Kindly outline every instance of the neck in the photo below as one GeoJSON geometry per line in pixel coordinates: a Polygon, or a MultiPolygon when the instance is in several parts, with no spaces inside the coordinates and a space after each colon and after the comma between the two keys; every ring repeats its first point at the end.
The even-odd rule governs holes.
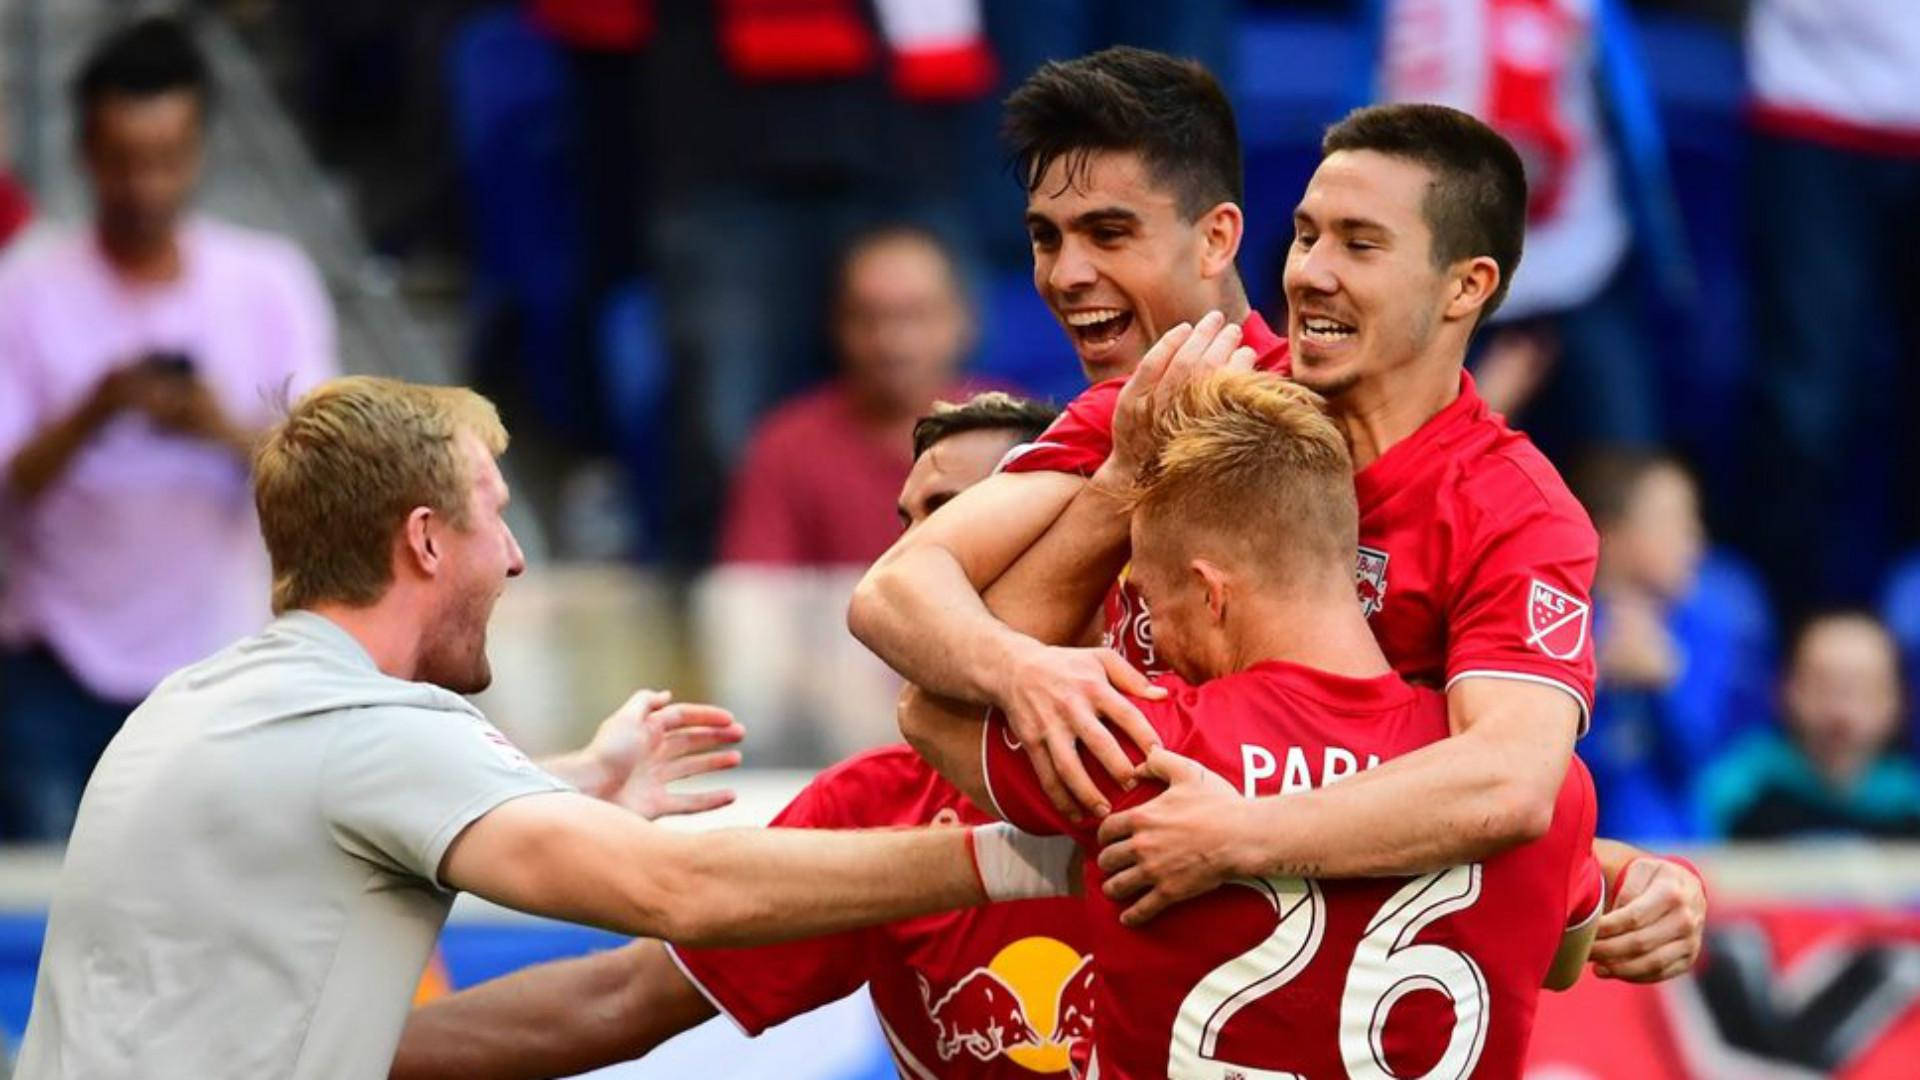
{"type": "Polygon", "coordinates": [[[1232,628],[1232,670],[1239,671],[1261,662],[1282,661],[1350,678],[1373,678],[1392,671],[1356,601],[1350,573],[1316,588],[1310,595],[1256,598],[1244,605],[1239,627],[1232,628]]]}
{"type": "Polygon", "coordinates": [[[1365,468],[1401,441],[1407,438],[1458,398],[1464,350],[1456,357],[1427,356],[1384,373],[1376,379],[1363,380],[1331,400],[1331,413],[1348,438],[1356,472],[1365,468]]]}
{"type": "Polygon", "coordinates": [[[142,284],[170,282],[179,278],[183,267],[177,236],[171,232],[159,241],[148,241],[101,231],[98,235],[101,248],[117,274],[128,281],[142,284]]]}
{"type": "Polygon", "coordinates": [[[329,602],[313,605],[308,610],[329,620],[351,635],[368,654],[382,673],[408,681],[416,681],[420,663],[422,635],[420,628],[401,616],[392,599],[393,589],[369,607],[353,607],[329,602]]]}
{"type": "MultiPolygon", "coordinates": [[[[1252,309],[1243,284],[1236,273],[1228,276],[1216,306],[1227,320],[1236,324],[1243,323],[1251,313],[1252,309]]],[[[1197,317],[1190,321],[1197,322],[1197,317]]]]}

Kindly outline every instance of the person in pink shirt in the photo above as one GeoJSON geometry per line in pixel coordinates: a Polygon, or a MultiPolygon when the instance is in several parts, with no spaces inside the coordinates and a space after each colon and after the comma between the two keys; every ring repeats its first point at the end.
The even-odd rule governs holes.
{"type": "Polygon", "coordinates": [[[334,331],[330,307],[315,270],[298,249],[281,239],[186,212],[200,172],[211,85],[205,61],[182,26],[157,17],[133,23],[102,42],[84,63],[73,85],[79,155],[94,199],[92,225],[28,243],[0,270],[0,557],[7,571],[0,589],[0,836],[34,840],[62,840],[92,764],[127,713],[167,674],[257,627],[265,562],[248,490],[248,454],[256,434],[271,423],[277,403],[333,373],[334,331]]]}

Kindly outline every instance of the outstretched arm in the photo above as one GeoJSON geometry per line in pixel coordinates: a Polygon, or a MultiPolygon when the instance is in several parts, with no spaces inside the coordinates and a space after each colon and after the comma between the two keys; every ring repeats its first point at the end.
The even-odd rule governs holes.
{"type": "Polygon", "coordinates": [[[1545,834],[1551,823],[1556,797],[1571,755],[1579,718],[1576,700],[1557,688],[1512,680],[1479,678],[1460,681],[1448,695],[1458,733],[1328,787],[1295,794],[1244,801],[1188,775],[1191,763],[1162,751],[1147,760],[1147,773],[1170,783],[1169,792],[1107,819],[1102,825],[1100,866],[1110,875],[1105,890],[1114,899],[1145,893],[1123,916],[1130,925],[1145,922],[1167,906],[1240,876],[1356,877],[1413,874],[1479,860],[1545,834]]]}
{"type": "Polygon", "coordinates": [[[393,1080],[525,1080],[580,1073],[640,1057],[668,1039],[716,1015],[714,1008],[673,962],[662,941],[642,938],[618,949],[543,964],[492,980],[415,1010],[408,1020],[390,1075],[393,1080]]]}
{"type": "Polygon", "coordinates": [[[464,829],[442,859],[439,877],[446,884],[520,910],[631,934],[701,945],[746,945],[808,937],[996,900],[1065,894],[1073,884],[1071,844],[1037,843],[1006,828],[883,830],[730,829],[694,834],[671,832],[625,811],[571,792],[523,796],[500,805],[464,829]]]}

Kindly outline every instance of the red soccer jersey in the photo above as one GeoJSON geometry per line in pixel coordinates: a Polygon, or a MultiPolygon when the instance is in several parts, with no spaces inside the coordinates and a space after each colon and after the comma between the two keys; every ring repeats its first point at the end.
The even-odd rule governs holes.
{"type": "MultiPolygon", "coordinates": [[[[1058,899],[985,905],[817,939],[746,949],[699,949],[668,946],[683,971],[719,1009],[750,1035],[844,997],[867,984],[901,1075],[912,1080],[1028,1080],[1068,1072],[1071,1051],[1091,1034],[1091,932],[1080,900],[1058,899]]],[[[773,825],[815,828],[859,828],[988,823],[997,819],[982,812],[903,744],[861,753],[819,774],[774,821],[773,825]]]]}
{"type": "MultiPolygon", "coordinates": [[[[1549,836],[1482,862],[1412,878],[1311,881],[1293,878],[1242,881],[1169,909],[1141,930],[1119,924],[1121,906],[1105,899],[1091,857],[1086,891],[1098,964],[1094,1075],[1104,1078],[1349,1077],[1499,1077],[1520,1075],[1538,993],[1564,930],[1599,914],[1602,882],[1591,852],[1595,811],[1591,780],[1577,758],[1564,781],[1549,836]]],[[[1444,697],[1391,676],[1357,681],[1271,661],[1194,688],[1169,675],[1158,680],[1173,693],[1165,702],[1137,701],[1169,747],[1215,769],[1250,796],[1282,794],[1332,782],[1448,735],[1444,697]]],[[[1054,809],[998,713],[990,715],[983,752],[989,789],[1005,819],[1031,832],[1073,834],[1090,853],[1098,851],[1095,825],[1068,822],[1054,809]]],[[[1108,786],[1117,807],[1136,804],[1158,792],[1108,786]]]]}
{"type": "MultiPolygon", "coordinates": [[[[1376,637],[1394,669],[1411,682],[1443,688],[1472,675],[1551,683],[1578,699],[1584,718],[1590,708],[1595,674],[1590,635],[1590,591],[1598,555],[1598,538],[1585,512],[1543,454],[1481,401],[1470,375],[1463,372],[1457,399],[1355,476],[1360,518],[1357,590],[1376,637]]],[[[1029,451],[1014,453],[1004,467],[1009,471],[1067,471],[1090,475],[1108,456],[1118,381],[1092,387],[1072,404],[1029,451]]],[[[1123,578],[1107,599],[1108,643],[1149,674],[1161,671],[1144,602],[1123,578]]],[[[1283,348],[1263,354],[1263,367],[1283,371],[1287,353],[1283,348]]]]}

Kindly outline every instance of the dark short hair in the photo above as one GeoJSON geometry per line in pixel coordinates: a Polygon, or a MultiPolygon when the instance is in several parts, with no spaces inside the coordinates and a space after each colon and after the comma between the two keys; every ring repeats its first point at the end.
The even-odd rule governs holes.
{"type": "Polygon", "coordinates": [[[1069,180],[1083,175],[1090,154],[1104,151],[1137,153],[1156,183],[1173,190],[1182,216],[1191,221],[1220,202],[1244,203],[1241,150],[1234,111],[1218,80],[1199,62],[1134,47],[1116,46],[1075,60],[1044,63],[1006,99],[1003,132],[1018,176],[1028,193],[1035,191],[1054,161],[1065,158],[1069,180]]]}
{"type": "Polygon", "coordinates": [[[71,85],[71,98],[84,135],[94,105],[105,97],[114,95],[141,98],[185,90],[195,94],[203,114],[212,105],[213,83],[208,63],[184,24],[172,17],[152,16],[133,21],[99,42],[81,65],[71,85]]]}
{"type": "Polygon", "coordinates": [[[931,413],[918,419],[913,430],[913,456],[916,461],[936,444],[955,435],[979,430],[1003,430],[1013,434],[1018,443],[1030,442],[1038,438],[1059,415],[1059,410],[1047,403],[1023,398],[1001,391],[979,393],[962,403],[936,403],[931,413]]]}
{"type": "Polygon", "coordinates": [[[1351,112],[1327,131],[1322,143],[1323,157],[1342,151],[1372,151],[1423,165],[1435,176],[1423,202],[1423,212],[1432,233],[1432,257],[1437,268],[1480,255],[1493,258],[1500,271],[1499,285],[1480,313],[1481,322],[1492,315],[1503,301],[1522,257],[1528,198],[1524,165],[1511,144],[1494,129],[1463,111],[1432,104],[1392,104],[1366,107],[1351,112]]]}
{"type": "Polygon", "coordinates": [[[1649,448],[1610,446],[1590,450],[1577,460],[1569,473],[1569,486],[1598,529],[1607,529],[1625,517],[1640,483],[1651,473],[1662,468],[1675,469],[1691,477],[1691,473],[1683,461],[1668,452],[1649,448]]]}

